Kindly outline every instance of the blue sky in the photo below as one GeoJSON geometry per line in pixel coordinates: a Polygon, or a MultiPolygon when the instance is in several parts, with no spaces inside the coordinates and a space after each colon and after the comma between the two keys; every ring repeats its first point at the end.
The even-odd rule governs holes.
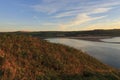
{"type": "Polygon", "coordinates": [[[73,31],[83,30],[102,29],[120,29],[120,0],[0,0],[0,31],[73,31]]]}

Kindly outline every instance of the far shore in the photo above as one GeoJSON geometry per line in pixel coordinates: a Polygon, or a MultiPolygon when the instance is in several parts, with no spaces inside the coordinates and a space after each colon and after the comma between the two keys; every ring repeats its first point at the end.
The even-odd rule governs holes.
{"type": "MultiPolygon", "coordinates": [[[[77,37],[49,37],[52,38],[65,38],[72,39],[83,40],[96,42],[100,42],[109,43],[120,44],[120,42],[106,42],[101,40],[104,39],[109,39],[114,37],[112,36],[79,36],[77,37]]],[[[43,39],[49,39],[47,38],[40,38],[43,39]]]]}
{"type": "Polygon", "coordinates": [[[81,36],[79,37],[69,37],[67,38],[76,39],[85,40],[92,41],[101,42],[105,42],[100,39],[105,39],[114,38],[110,36],[81,36]]]}
{"type": "Polygon", "coordinates": [[[100,42],[109,43],[120,44],[120,42],[106,42],[101,40],[101,39],[105,39],[114,38],[110,36],[81,36],[83,37],[79,36],[81,37],[68,37],[66,38],[75,39],[83,40],[90,41],[100,42]]]}

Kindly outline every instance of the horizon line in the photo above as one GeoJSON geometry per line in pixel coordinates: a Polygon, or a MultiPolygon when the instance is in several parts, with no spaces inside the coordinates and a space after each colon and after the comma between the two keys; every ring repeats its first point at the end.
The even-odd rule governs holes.
{"type": "Polygon", "coordinates": [[[39,31],[41,30],[37,31],[33,30],[35,31],[30,30],[32,31],[28,30],[29,31],[25,30],[21,30],[9,31],[0,31],[0,33],[6,33],[19,32],[27,33],[32,32],[71,32],[84,31],[89,31],[102,30],[120,30],[120,29],[95,29],[91,30],[75,30],[71,31],[73,30],[68,31],[66,30],[67,31],[60,30],[62,31],[58,30],[47,30],[39,31]]]}

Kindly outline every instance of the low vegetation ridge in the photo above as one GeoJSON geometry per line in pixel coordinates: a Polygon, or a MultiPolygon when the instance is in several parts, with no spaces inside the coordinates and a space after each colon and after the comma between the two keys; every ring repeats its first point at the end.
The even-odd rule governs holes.
{"type": "Polygon", "coordinates": [[[94,58],[88,55],[87,54],[73,48],[69,47],[59,44],[55,44],[47,42],[47,41],[36,38],[34,38],[30,36],[19,35],[9,34],[3,34],[1,35],[0,36],[0,80],[120,80],[120,76],[119,72],[115,69],[108,66],[100,62],[94,58]]]}
{"type": "MultiPolygon", "coordinates": [[[[29,35],[42,38],[46,38],[61,37],[77,37],[92,36],[103,36],[104,37],[105,36],[116,37],[120,36],[120,29],[114,29],[108,30],[104,30],[100,29],[102,30],[98,30],[84,31],[43,31],[33,32],[29,32],[25,31],[27,32],[23,31],[13,32],[12,33],[16,34],[20,34],[29,35]]],[[[8,33],[10,33],[9,31],[8,33]]]]}

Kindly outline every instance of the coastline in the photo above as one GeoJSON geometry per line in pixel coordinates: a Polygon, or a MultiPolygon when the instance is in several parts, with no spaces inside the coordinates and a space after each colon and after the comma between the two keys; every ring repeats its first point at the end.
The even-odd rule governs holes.
{"type": "Polygon", "coordinates": [[[101,39],[105,39],[114,38],[111,36],[81,36],[83,37],[79,36],[81,37],[67,37],[65,38],[75,39],[82,40],[91,41],[100,42],[109,43],[120,44],[120,42],[106,42],[101,40],[101,39]]]}
{"type": "Polygon", "coordinates": [[[81,36],[79,37],[67,37],[65,38],[76,39],[83,40],[92,41],[101,42],[105,42],[100,39],[105,39],[114,38],[110,36],[81,36]]]}
{"type": "MultiPolygon", "coordinates": [[[[112,36],[79,36],[77,37],[49,37],[52,38],[64,38],[73,39],[82,40],[89,41],[98,42],[109,43],[120,44],[120,42],[112,42],[102,41],[102,39],[106,39],[115,38],[112,36]]],[[[43,39],[49,39],[47,38],[40,38],[43,39]]]]}

